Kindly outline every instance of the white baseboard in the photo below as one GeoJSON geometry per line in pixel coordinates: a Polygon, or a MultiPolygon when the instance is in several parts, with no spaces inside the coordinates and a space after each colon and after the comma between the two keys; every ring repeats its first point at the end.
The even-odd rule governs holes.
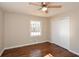
{"type": "Polygon", "coordinates": [[[49,41],[41,41],[43,42],[38,42],[27,44],[26,44],[15,46],[4,48],[5,50],[7,49],[18,48],[16,47],[28,46],[29,45],[41,43],[47,42],[49,41]]]}
{"type": "Polygon", "coordinates": [[[79,53],[75,52],[76,51],[68,50],[71,52],[79,56],[79,53]]]}
{"type": "Polygon", "coordinates": [[[0,53],[0,57],[2,55],[5,49],[3,49],[0,53]]]}
{"type": "MultiPolygon", "coordinates": [[[[79,56],[79,53],[66,48],[64,49],[66,49],[72,53],[73,53],[79,56]]],[[[61,47],[60,45],[56,44],[57,45],[61,47]]],[[[49,42],[52,43],[53,43],[53,42],[49,42]]],[[[63,46],[62,48],[64,48],[63,46]]],[[[55,44],[56,43],[54,43],[54,44],[55,44]]]]}

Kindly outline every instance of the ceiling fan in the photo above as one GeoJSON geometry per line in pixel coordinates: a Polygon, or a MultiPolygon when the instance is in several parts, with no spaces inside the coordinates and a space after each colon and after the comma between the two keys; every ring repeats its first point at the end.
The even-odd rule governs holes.
{"type": "Polygon", "coordinates": [[[36,3],[35,4],[34,2],[29,4],[33,5],[42,7],[38,9],[41,10],[45,12],[46,13],[48,13],[48,8],[61,8],[63,6],[56,4],[54,4],[50,5],[50,2],[42,2],[39,4],[40,3],[36,3]]]}

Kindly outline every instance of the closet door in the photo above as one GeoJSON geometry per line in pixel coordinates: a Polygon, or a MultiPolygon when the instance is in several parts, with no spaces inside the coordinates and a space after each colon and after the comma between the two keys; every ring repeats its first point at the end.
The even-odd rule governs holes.
{"type": "Polygon", "coordinates": [[[70,23],[69,25],[70,22],[69,17],[63,17],[65,18],[60,18],[59,20],[59,18],[53,21],[52,19],[51,26],[51,38],[52,42],[58,45],[67,49],[69,49],[69,43],[70,37],[69,39],[70,35],[70,23]]]}

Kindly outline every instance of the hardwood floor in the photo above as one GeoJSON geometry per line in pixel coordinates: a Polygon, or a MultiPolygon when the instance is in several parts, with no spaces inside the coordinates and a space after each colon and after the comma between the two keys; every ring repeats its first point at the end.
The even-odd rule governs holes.
{"type": "Polygon", "coordinates": [[[45,43],[41,43],[27,46],[20,47],[6,50],[4,52],[2,55],[2,57],[43,57],[49,54],[50,54],[55,57],[78,57],[78,55],[72,53],[67,50],[52,43],[46,42],[45,43]]]}

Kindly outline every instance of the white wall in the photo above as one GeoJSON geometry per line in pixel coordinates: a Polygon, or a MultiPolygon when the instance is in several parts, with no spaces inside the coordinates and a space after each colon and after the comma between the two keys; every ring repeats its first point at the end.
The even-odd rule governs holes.
{"type": "Polygon", "coordinates": [[[4,47],[3,44],[4,43],[3,40],[3,11],[0,10],[0,56],[4,47]]]}
{"type": "Polygon", "coordinates": [[[18,47],[16,46],[26,45],[38,43],[44,42],[48,41],[49,37],[48,38],[49,33],[48,35],[49,31],[48,33],[49,29],[49,23],[48,25],[49,21],[48,22],[47,18],[36,17],[34,16],[27,15],[15,13],[5,13],[5,34],[4,32],[5,36],[5,39],[4,37],[5,41],[5,45],[4,43],[5,47],[5,48],[18,47]],[[30,34],[31,29],[30,28],[30,21],[33,20],[41,21],[42,27],[42,35],[37,37],[31,37],[30,34]]]}
{"type": "Polygon", "coordinates": [[[76,9],[72,11],[66,12],[65,13],[61,13],[61,14],[57,15],[56,16],[51,18],[51,40],[53,43],[58,44],[60,46],[64,47],[65,48],[75,52],[74,52],[79,53],[79,46],[78,46],[79,45],[79,10],[78,9],[76,9]],[[66,32],[66,33],[68,36],[65,35],[64,37],[63,35],[62,36],[59,34],[59,31],[60,31],[60,33],[63,33],[64,34],[66,32]],[[70,20],[67,21],[66,19],[65,20],[64,19],[60,19],[65,17],[69,17],[70,20]],[[58,32],[56,32],[56,29],[58,32]],[[55,30],[53,30],[54,28],[55,30]],[[69,48],[67,46],[69,46],[69,48]],[[63,32],[64,29],[64,32],[63,32]],[[63,22],[63,21],[65,21],[63,22]],[[70,32],[68,33],[68,32],[70,32]],[[63,41],[63,40],[65,40],[63,41]],[[68,26],[68,27],[67,27],[68,26]],[[60,30],[59,29],[60,29],[60,30]],[[58,30],[59,30],[59,31],[58,30]],[[62,41],[62,42],[61,41],[62,41]],[[68,45],[67,44],[68,44],[68,45]]]}

